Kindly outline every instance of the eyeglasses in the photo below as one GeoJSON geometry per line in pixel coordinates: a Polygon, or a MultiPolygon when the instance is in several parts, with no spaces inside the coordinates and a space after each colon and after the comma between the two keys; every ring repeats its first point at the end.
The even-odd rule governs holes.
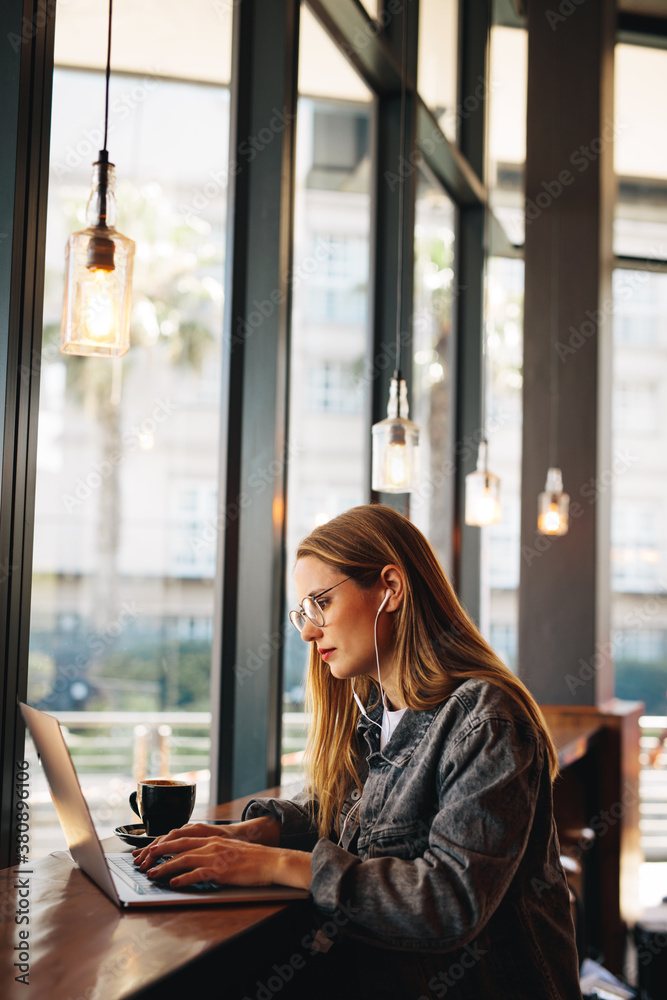
{"type": "Polygon", "coordinates": [[[300,606],[301,610],[292,610],[289,614],[289,619],[300,634],[305,627],[307,618],[313,624],[321,628],[325,626],[325,621],[323,609],[318,602],[326,594],[351,578],[346,578],[326,590],[321,592],[313,597],[308,596],[303,599],[303,603],[300,606]]]}

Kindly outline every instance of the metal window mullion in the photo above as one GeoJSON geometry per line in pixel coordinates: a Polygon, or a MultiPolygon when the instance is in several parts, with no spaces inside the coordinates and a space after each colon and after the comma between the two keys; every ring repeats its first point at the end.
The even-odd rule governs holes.
{"type": "Polygon", "coordinates": [[[246,0],[234,9],[231,115],[230,169],[221,433],[217,591],[212,672],[212,795],[223,801],[272,785],[279,776],[285,550],[285,519],[289,318],[294,188],[294,144],[296,105],[299,3],[295,0],[246,0]]]}
{"type": "MultiPolygon", "coordinates": [[[[479,623],[481,614],[481,528],[465,525],[465,476],[475,469],[478,445],[482,431],[482,352],[485,258],[484,235],[484,205],[466,204],[460,207],[457,230],[457,287],[459,291],[457,302],[457,358],[455,528],[454,578],[457,591],[470,615],[479,623]]],[[[459,0],[459,47],[460,63],[458,105],[463,106],[467,96],[474,93],[480,77],[486,77],[491,18],[491,0],[459,0]]],[[[487,90],[471,113],[461,118],[459,128],[460,149],[475,174],[484,179],[487,90]]]]}
{"type": "Polygon", "coordinates": [[[3,397],[2,476],[0,491],[0,617],[2,778],[1,787],[0,868],[15,863],[13,826],[15,821],[14,764],[23,757],[24,728],[17,712],[17,698],[26,699],[27,686],[38,403],[42,324],[50,120],[54,35],[54,17],[50,7],[48,15],[22,0],[5,0],[0,11],[0,33],[4,46],[0,76],[0,119],[4,145],[0,154],[0,317],[0,393],[3,397]]]}
{"type": "MultiPolygon", "coordinates": [[[[408,87],[406,92],[405,149],[400,149],[401,79],[396,93],[378,96],[376,114],[373,202],[373,227],[374,243],[372,256],[374,265],[372,357],[370,361],[372,423],[378,422],[387,416],[390,380],[396,367],[397,293],[399,278],[399,205],[400,187],[404,186],[402,248],[403,264],[400,327],[400,359],[402,373],[410,390],[412,371],[412,318],[414,291],[414,220],[418,167],[411,153],[415,147],[416,121],[416,102],[408,82],[415,76],[418,42],[418,4],[414,2],[404,6],[391,22],[391,32],[386,39],[400,60],[406,12],[409,17],[407,47],[408,87]]],[[[405,494],[372,494],[372,498],[389,504],[404,513],[409,511],[409,497],[405,494]]]]}

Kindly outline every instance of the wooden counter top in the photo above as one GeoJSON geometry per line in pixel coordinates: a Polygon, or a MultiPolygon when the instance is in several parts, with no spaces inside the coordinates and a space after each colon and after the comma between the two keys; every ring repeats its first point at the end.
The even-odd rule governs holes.
{"type": "Polygon", "coordinates": [[[565,768],[577,760],[583,758],[601,732],[602,728],[601,724],[582,721],[578,723],[572,720],[550,720],[549,725],[550,731],[556,745],[559,761],[561,768],[565,768]]]}
{"type": "MultiPolygon", "coordinates": [[[[17,868],[0,871],[0,981],[3,1000],[121,1000],[143,991],[210,953],[233,942],[234,954],[242,963],[244,950],[238,943],[250,930],[255,934],[289,908],[292,925],[302,915],[308,930],[314,921],[308,917],[310,902],[270,904],[264,903],[122,911],[76,867],[62,851],[28,864],[17,868]],[[16,981],[20,930],[29,930],[29,987],[16,981]],[[16,924],[15,919],[21,882],[28,885],[29,924],[16,924]]],[[[246,798],[208,811],[207,818],[239,818],[246,798]]],[[[104,841],[105,851],[132,850],[114,836],[104,841]]],[[[231,991],[222,995],[232,997],[234,976],[226,973],[224,979],[231,991]]],[[[165,997],[172,992],[161,985],[160,996],[165,997]]],[[[261,794],[279,794],[279,788],[261,794]]],[[[229,963],[218,963],[222,970],[229,963]]],[[[275,956],[284,959],[284,952],[275,956]]]]}

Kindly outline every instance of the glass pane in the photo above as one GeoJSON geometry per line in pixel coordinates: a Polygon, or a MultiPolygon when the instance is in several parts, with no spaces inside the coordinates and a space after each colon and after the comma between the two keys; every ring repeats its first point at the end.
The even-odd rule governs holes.
{"type": "Polygon", "coordinates": [[[667,614],[664,601],[667,572],[667,537],[664,530],[667,481],[666,445],[662,407],[667,356],[667,275],[643,271],[615,270],[614,275],[613,348],[612,509],[611,575],[612,579],[612,632],[618,697],[645,701],[647,715],[667,715],[667,614]]]}
{"type": "Polygon", "coordinates": [[[487,360],[487,435],[489,443],[489,466],[501,479],[502,521],[481,529],[482,535],[482,620],[486,637],[511,669],[517,669],[518,595],[520,559],[520,513],[522,413],[523,313],[524,261],[508,258],[490,258],[488,271],[487,360]]]}
{"type": "MultiPolygon", "coordinates": [[[[178,11],[179,4],[166,6],[159,2],[137,4],[134,0],[115,0],[113,8],[112,57],[112,73],[129,73],[229,85],[231,70],[231,48],[232,14],[238,0],[188,0],[187,11],[178,11]]],[[[108,4],[100,4],[100,0],[64,0],[58,3],[55,59],[57,65],[93,69],[104,69],[106,65],[108,4]]]]}
{"type": "Polygon", "coordinates": [[[429,539],[447,573],[452,573],[452,550],[454,483],[452,455],[454,450],[454,362],[453,309],[456,292],[454,276],[454,237],[456,220],[454,205],[439,186],[422,170],[419,174],[415,215],[415,271],[414,275],[413,368],[411,418],[419,425],[422,468],[420,489],[410,496],[410,517],[429,539]]]}
{"type": "Polygon", "coordinates": [[[613,133],[615,170],[618,176],[618,194],[614,232],[614,250],[619,255],[667,259],[667,137],[661,125],[664,112],[663,96],[667,87],[667,50],[618,44],[615,50],[615,125],[613,133]]]}
{"type": "MultiPolygon", "coordinates": [[[[488,260],[486,306],[486,407],[490,470],[500,477],[502,522],[481,529],[481,625],[485,636],[511,669],[517,667],[518,593],[520,561],[520,514],[524,269],[522,260],[493,257],[488,260]]],[[[524,170],[526,146],[527,56],[527,31],[495,24],[491,29],[489,120],[489,184],[491,205],[510,242],[518,246],[524,243],[524,170]]]]}
{"type": "MultiPolygon", "coordinates": [[[[196,772],[199,804],[208,800],[209,692],[217,513],[217,469],[229,113],[228,90],[214,77],[228,77],[229,21],[209,16],[210,5],[199,3],[155,19],[131,4],[114,11],[114,51],[128,72],[111,75],[109,152],[116,165],[120,231],[136,240],[131,351],[120,361],[62,356],[57,348],[63,287],[63,249],[68,234],[81,228],[103,122],[106,9],[78,4],[76,19],[65,5],[57,23],[40,404],[28,700],[60,718],[101,836],[133,818],[126,799],[139,774],[196,772]],[[185,66],[182,40],[195,30],[185,66]],[[220,64],[215,71],[210,57],[214,47],[220,64]]],[[[35,856],[64,845],[39,767],[35,767],[35,856]]]]}
{"type": "MultiPolygon", "coordinates": [[[[317,525],[346,509],[367,501],[367,468],[370,443],[369,406],[370,383],[364,372],[370,337],[368,304],[370,207],[370,174],[369,141],[371,96],[360,81],[321,73],[318,82],[311,75],[314,66],[333,66],[339,59],[350,69],[316,21],[302,8],[309,35],[302,38],[299,78],[294,258],[289,415],[289,469],[287,513],[287,602],[292,609],[297,603],[292,579],[293,557],[299,540],[317,525]],[[363,95],[364,103],[347,99],[352,92],[363,95]],[[311,96],[316,82],[318,98],[311,96]]],[[[287,621],[284,655],[283,781],[299,770],[305,739],[303,682],[309,647],[287,621]]]]}
{"type": "Polygon", "coordinates": [[[438,122],[445,135],[453,142],[457,142],[457,130],[462,109],[457,108],[458,36],[458,0],[419,0],[418,91],[438,122]]]}
{"type": "Polygon", "coordinates": [[[304,96],[333,98],[337,100],[356,101],[365,103],[371,100],[371,94],[348,60],[337,47],[306,5],[302,3],[300,18],[299,61],[299,95],[304,96]]]}
{"type": "Polygon", "coordinates": [[[489,135],[490,159],[488,180],[494,214],[505,230],[510,242],[518,246],[524,243],[525,226],[524,213],[524,169],[526,150],[527,56],[527,31],[495,25],[491,31],[490,64],[489,135]]]}
{"type": "Polygon", "coordinates": [[[378,13],[378,0],[362,0],[363,6],[372,19],[377,19],[378,13]]]}

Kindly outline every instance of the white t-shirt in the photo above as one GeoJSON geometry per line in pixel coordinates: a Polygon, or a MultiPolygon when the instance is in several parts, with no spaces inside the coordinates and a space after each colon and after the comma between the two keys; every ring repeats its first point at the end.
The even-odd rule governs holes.
{"type": "Polygon", "coordinates": [[[381,750],[387,744],[401,719],[407,709],[405,708],[393,711],[388,710],[385,705],[383,712],[381,738],[381,750]]]}

